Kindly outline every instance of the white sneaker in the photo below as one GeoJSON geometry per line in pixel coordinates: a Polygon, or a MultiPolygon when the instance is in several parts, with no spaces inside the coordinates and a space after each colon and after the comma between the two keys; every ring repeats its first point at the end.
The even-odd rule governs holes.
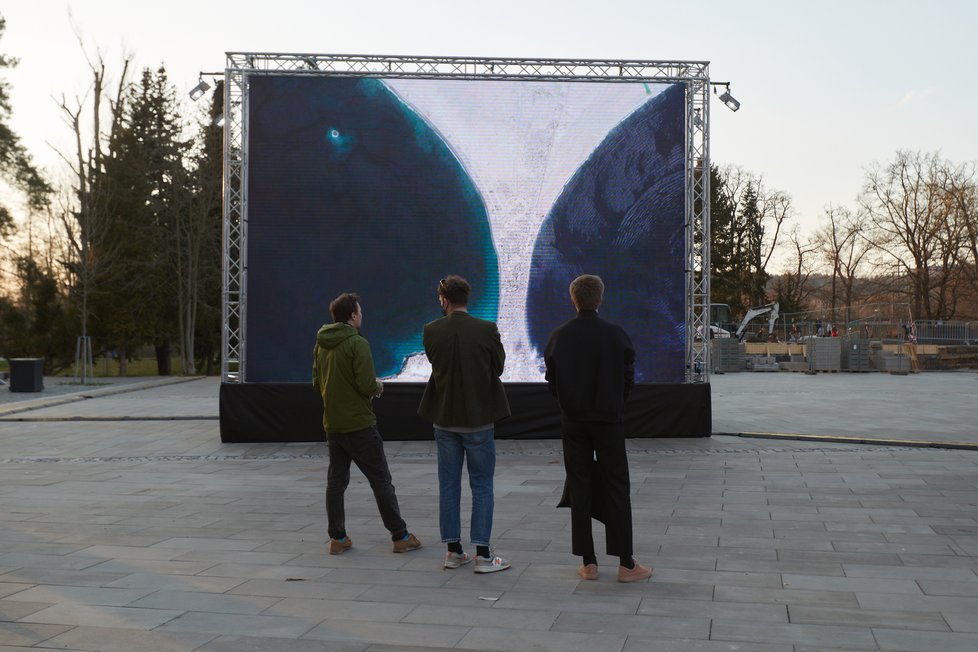
{"type": "Polygon", "coordinates": [[[510,562],[497,556],[486,557],[476,556],[474,571],[476,573],[491,573],[505,570],[511,567],[510,562]]]}
{"type": "Polygon", "coordinates": [[[456,553],[449,551],[446,555],[444,563],[444,569],[456,569],[473,561],[473,558],[466,553],[456,553]]]}

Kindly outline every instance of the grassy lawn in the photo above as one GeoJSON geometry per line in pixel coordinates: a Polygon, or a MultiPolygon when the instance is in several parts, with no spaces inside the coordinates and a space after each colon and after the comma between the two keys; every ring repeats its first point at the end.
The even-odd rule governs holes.
{"type": "MultiPolygon", "coordinates": [[[[127,366],[127,376],[133,377],[158,375],[156,359],[149,357],[129,360],[127,366]]],[[[94,377],[117,377],[119,373],[119,364],[117,359],[105,357],[96,357],[93,365],[94,377]]],[[[171,360],[171,370],[174,376],[183,374],[179,358],[174,356],[171,360]]],[[[70,367],[56,374],[56,376],[70,376],[74,375],[74,370],[70,367]]]]}

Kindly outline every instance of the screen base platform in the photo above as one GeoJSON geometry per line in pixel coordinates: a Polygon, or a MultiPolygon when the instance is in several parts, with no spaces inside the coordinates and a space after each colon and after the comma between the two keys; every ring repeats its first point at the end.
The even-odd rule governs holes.
{"type": "MultiPolygon", "coordinates": [[[[321,398],[309,383],[222,383],[220,390],[220,424],[221,440],[226,443],[299,442],[324,441],[321,398]]],[[[626,438],[708,437],[712,428],[710,384],[637,384],[626,405],[625,426],[626,438]]],[[[560,410],[545,383],[505,383],[513,416],[496,423],[496,439],[560,439],[560,410]]],[[[416,414],[425,383],[387,383],[381,398],[373,402],[380,432],[387,441],[433,440],[432,425],[416,414]]]]}

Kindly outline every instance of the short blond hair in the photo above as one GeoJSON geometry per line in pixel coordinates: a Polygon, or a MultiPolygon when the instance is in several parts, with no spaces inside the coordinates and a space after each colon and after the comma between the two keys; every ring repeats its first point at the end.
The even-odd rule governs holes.
{"type": "Polygon", "coordinates": [[[604,285],[600,276],[585,274],[579,276],[572,281],[569,288],[571,298],[578,310],[597,310],[603,299],[604,285]]]}

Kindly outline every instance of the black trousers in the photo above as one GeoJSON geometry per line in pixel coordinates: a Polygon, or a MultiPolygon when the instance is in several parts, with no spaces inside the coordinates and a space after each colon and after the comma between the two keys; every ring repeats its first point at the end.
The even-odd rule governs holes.
{"type": "Polygon", "coordinates": [[[346,536],[344,494],[349,483],[351,462],[355,463],[369,482],[385,527],[395,536],[406,534],[406,525],[400,514],[398,502],[383,447],[382,437],[374,425],[360,431],[328,435],[329,464],[327,472],[326,501],[328,532],[331,539],[346,536]]]}
{"type": "Polygon", "coordinates": [[[571,504],[572,553],[577,556],[591,556],[595,555],[592,534],[592,500],[596,492],[601,492],[603,518],[606,530],[606,553],[615,556],[632,556],[633,550],[632,514],[630,499],[630,484],[623,425],[619,423],[576,422],[564,419],[562,424],[564,461],[571,504]],[[597,464],[597,474],[592,473],[595,459],[597,464]],[[596,481],[602,482],[600,487],[593,486],[596,481]]]}

